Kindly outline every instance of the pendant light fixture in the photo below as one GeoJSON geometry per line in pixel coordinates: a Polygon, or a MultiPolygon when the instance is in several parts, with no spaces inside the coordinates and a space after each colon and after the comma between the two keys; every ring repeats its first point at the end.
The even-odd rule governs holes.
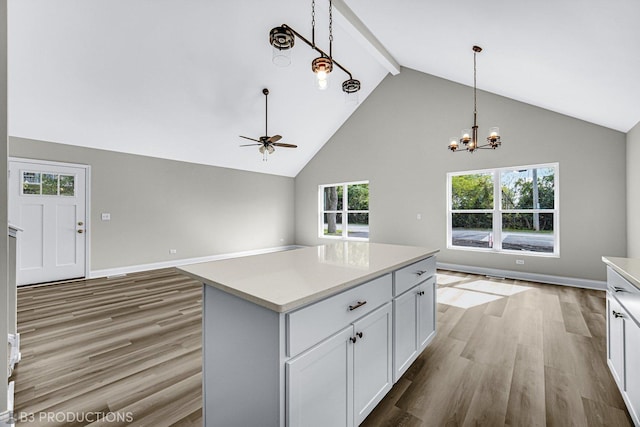
{"type": "Polygon", "coordinates": [[[498,127],[493,127],[489,129],[489,135],[486,139],[487,144],[479,145],[478,136],[477,111],[476,64],[476,55],[482,51],[482,48],[478,46],[473,46],[474,58],[474,87],[473,85],[474,101],[473,124],[472,129],[462,129],[461,138],[451,137],[448,147],[453,153],[461,148],[463,149],[460,151],[466,151],[472,153],[479,149],[494,149],[501,145],[501,141],[498,127]]]}
{"type": "Polygon", "coordinates": [[[321,55],[312,60],[311,68],[315,75],[316,86],[321,90],[325,90],[329,85],[329,76],[335,65],[348,75],[348,79],[342,83],[342,90],[345,94],[347,102],[358,102],[358,98],[357,93],[361,87],[360,81],[353,78],[352,74],[332,57],[332,51],[333,36],[332,1],[329,0],[329,52],[328,54],[317,46],[315,42],[315,0],[312,0],[312,37],[310,41],[286,24],[273,28],[270,32],[269,38],[273,54],[272,59],[275,65],[280,66],[288,66],[291,62],[290,52],[294,45],[296,36],[321,55]]]}

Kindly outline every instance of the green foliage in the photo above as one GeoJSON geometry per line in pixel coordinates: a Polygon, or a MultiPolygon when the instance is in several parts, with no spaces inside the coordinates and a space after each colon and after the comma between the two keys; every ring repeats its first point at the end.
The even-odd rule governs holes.
{"type": "Polygon", "coordinates": [[[472,174],[470,175],[460,175],[452,177],[452,209],[456,210],[479,209],[493,209],[493,176],[486,174],[472,174]]]}

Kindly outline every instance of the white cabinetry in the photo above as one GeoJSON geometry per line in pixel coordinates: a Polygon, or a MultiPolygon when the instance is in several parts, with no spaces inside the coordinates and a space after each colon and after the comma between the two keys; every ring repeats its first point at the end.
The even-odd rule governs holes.
{"type": "Polygon", "coordinates": [[[407,267],[394,273],[394,291],[396,296],[393,301],[394,307],[394,361],[393,379],[396,383],[404,373],[434,337],[436,332],[435,302],[436,298],[435,273],[435,265],[430,265],[433,259],[428,259],[407,267]]]}
{"type": "Polygon", "coordinates": [[[608,269],[607,310],[607,361],[614,378],[619,388],[632,418],[637,426],[640,426],[640,309],[640,290],[638,289],[609,267],[608,269]]]}
{"type": "Polygon", "coordinates": [[[391,303],[387,303],[323,342],[287,362],[286,373],[287,377],[288,425],[295,426],[351,426],[360,424],[377,404],[392,387],[391,368],[392,354],[391,303]]]}

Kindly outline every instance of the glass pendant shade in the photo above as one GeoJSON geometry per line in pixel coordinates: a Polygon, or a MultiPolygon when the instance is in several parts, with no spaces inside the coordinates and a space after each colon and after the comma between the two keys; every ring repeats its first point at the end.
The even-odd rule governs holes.
{"type": "Polygon", "coordinates": [[[460,139],[462,143],[467,144],[471,141],[471,129],[463,129],[461,132],[461,137],[460,139]]]}
{"type": "Polygon", "coordinates": [[[453,151],[457,150],[458,146],[458,138],[454,137],[452,137],[450,138],[449,149],[451,149],[453,151]]]}
{"type": "Polygon", "coordinates": [[[272,47],[272,62],[279,67],[285,67],[291,64],[291,49],[295,43],[295,38],[293,33],[288,27],[283,26],[273,28],[270,32],[269,40],[272,47]]]}
{"type": "Polygon", "coordinates": [[[292,61],[291,53],[291,49],[280,49],[274,46],[272,48],[272,60],[273,64],[279,67],[286,67],[290,65],[292,61]]]}

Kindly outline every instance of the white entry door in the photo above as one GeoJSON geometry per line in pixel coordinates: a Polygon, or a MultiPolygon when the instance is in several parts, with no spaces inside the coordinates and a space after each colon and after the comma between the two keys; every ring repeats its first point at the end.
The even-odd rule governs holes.
{"type": "Polygon", "coordinates": [[[9,222],[23,229],[19,241],[17,259],[17,284],[22,285],[86,277],[86,272],[86,167],[44,162],[40,163],[28,161],[9,161],[9,222]]]}

